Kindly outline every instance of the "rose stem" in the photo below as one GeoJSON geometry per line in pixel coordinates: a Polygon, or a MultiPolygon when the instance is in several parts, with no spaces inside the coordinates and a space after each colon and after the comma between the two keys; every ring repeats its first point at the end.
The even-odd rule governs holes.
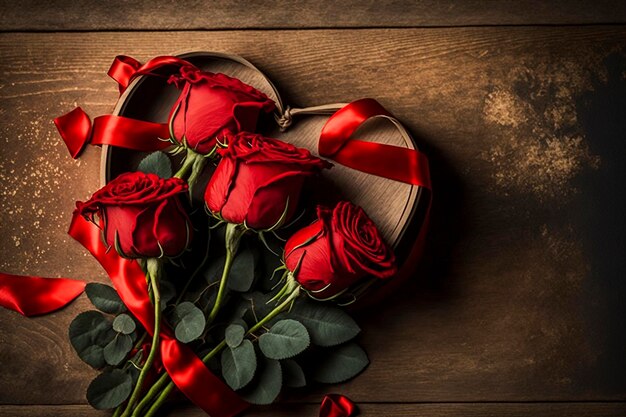
{"type": "Polygon", "coordinates": [[[185,178],[191,169],[194,164],[196,157],[196,153],[189,150],[187,150],[185,158],[183,161],[182,165],[179,169],[174,175],[174,177],[179,178],[185,178]]]}
{"type": "Polygon", "coordinates": [[[141,391],[142,386],[147,375],[155,359],[159,346],[159,339],[161,315],[160,296],[158,282],[161,266],[161,261],[156,258],[148,258],[147,263],[148,276],[152,287],[155,319],[154,320],[154,330],[150,352],[143,366],[135,386],[122,417],[129,417],[141,391]]]}
{"type": "MultiPolygon", "coordinates": [[[[289,296],[285,300],[251,328],[247,331],[246,335],[252,334],[261,328],[267,323],[290,306],[300,294],[300,288],[298,285],[289,296]]],[[[145,417],[153,417],[175,387],[174,383],[170,381],[166,388],[164,389],[145,415],[145,417]]],[[[205,364],[226,346],[225,340],[224,340],[214,348],[214,349],[204,356],[203,361],[205,364]]],[[[168,380],[168,375],[164,374],[157,382],[153,388],[157,386],[161,386],[163,382],[168,380]]],[[[146,399],[147,399],[154,390],[151,389],[146,399]]]]}
{"type": "Polygon", "coordinates": [[[225,236],[226,256],[222,275],[216,299],[212,309],[207,319],[207,326],[211,324],[215,319],[221,307],[226,291],[228,276],[238,249],[241,238],[245,232],[245,227],[240,224],[227,223],[226,227],[225,236]]]}
{"type": "Polygon", "coordinates": [[[192,167],[191,173],[187,181],[188,182],[189,192],[190,196],[192,196],[194,186],[196,182],[202,173],[209,159],[209,158],[202,155],[194,152],[189,149],[187,152],[189,156],[192,152],[194,155],[193,159],[194,159],[192,167]]]}

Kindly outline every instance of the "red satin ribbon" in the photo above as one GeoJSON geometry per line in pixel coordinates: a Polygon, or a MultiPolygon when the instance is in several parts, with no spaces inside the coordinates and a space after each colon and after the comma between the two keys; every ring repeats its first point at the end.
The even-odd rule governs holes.
{"type": "Polygon", "coordinates": [[[323,128],[320,137],[318,146],[319,154],[354,169],[375,175],[423,187],[430,188],[430,177],[427,157],[417,150],[410,149],[384,144],[353,139],[351,137],[356,130],[366,121],[371,118],[381,116],[394,117],[374,99],[366,98],[348,104],[331,116],[323,128]]]}
{"type": "MultiPolygon", "coordinates": [[[[71,155],[75,160],[81,153],[88,142],[94,145],[108,145],[126,148],[139,151],[151,151],[163,149],[171,145],[171,143],[160,139],[169,139],[169,130],[167,124],[148,122],[121,116],[107,115],[94,118],[93,126],[89,117],[79,106],[78,107],[72,111],[53,120],[71,155]]],[[[154,58],[143,64],[131,57],[120,55],[115,58],[107,74],[118,83],[121,95],[131,82],[140,75],[156,75],[155,71],[164,67],[171,66],[178,68],[184,66],[195,67],[186,60],[172,56],[163,56],[154,58]]]]}
{"type": "Polygon", "coordinates": [[[358,409],[354,403],[348,398],[339,394],[327,394],[323,400],[320,409],[319,417],[352,417],[358,414],[358,409]]]}
{"type": "Polygon", "coordinates": [[[173,56],[162,56],[156,57],[143,64],[129,56],[120,55],[116,56],[107,74],[119,84],[120,96],[130,84],[137,76],[144,75],[155,75],[155,71],[166,66],[171,66],[178,68],[185,66],[195,67],[193,64],[183,59],[173,56]]]}
{"type": "Polygon", "coordinates": [[[169,138],[169,130],[167,125],[128,118],[120,116],[108,115],[100,116],[95,118],[92,125],[88,115],[79,107],[67,114],[54,119],[54,123],[65,142],[72,157],[76,159],[82,152],[87,143],[94,145],[110,145],[140,151],[151,151],[164,149],[172,145],[170,141],[164,139],[169,138]]]}
{"type": "MultiPolygon", "coordinates": [[[[195,404],[204,410],[212,417],[233,417],[250,406],[216,376],[212,374],[204,364],[188,346],[177,341],[169,328],[163,326],[161,333],[161,343],[160,348],[163,365],[178,388],[195,404]]],[[[154,316],[153,307],[148,295],[148,290],[144,272],[136,261],[123,258],[114,250],[108,250],[102,241],[100,231],[96,226],[75,213],[68,233],[86,248],[98,260],[109,276],[124,303],[150,334],[154,332],[154,316]]]]}
{"type": "Polygon", "coordinates": [[[22,276],[0,273],[0,306],[16,311],[26,316],[32,316],[44,314],[60,309],[69,303],[77,297],[83,292],[85,285],[83,281],[65,278],[48,278],[29,276],[22,276]]]}

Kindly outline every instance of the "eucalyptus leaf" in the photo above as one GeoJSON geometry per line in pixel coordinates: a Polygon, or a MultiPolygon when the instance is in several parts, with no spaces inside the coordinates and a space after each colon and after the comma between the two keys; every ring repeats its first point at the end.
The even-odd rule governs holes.
{"type": "Polygon", "coordinates": [[[207,266],[204,270],[203,274],[208,284],[211,284],[220,280],[223,271],[223,267],[225,262],[225,256],[220,256],[210,261],[207,266]]]}
{"type": "Polygon", "coordinates": [[[126,307],[120,298],[116,290],[112,287],[104,284],[96,283],[90,283],[85,286],[85,291],[88,297],[94,306],[101,311],[111,314],[117,314],[127,311],[126,307]]]}
{"type": "Polygon", "coordinates": [[[349,343],[341,346],[327,349],[317,358],[312,370],[312,378],[318,382],[332,384],[343,382],[354,377],[364,370],[369,365],[369,360],[366,353],[360,346],[355,343],[349,343]]]}
{"type": "Polygon", "coordinates": [[[184,302],[176,306],[175,311],[177,318],[177,322],[175,328],[175,335],[178,340],[184,343],[188,343],[196,339],[202,335],[206,324],[206,320],[202,311],[191,302],[184,302]]]}
{"type": "Polygon", "coordinates": [[[310,343],[309,335],[304,325],[292,319],[287,319],[276,322],[267,333],[265,333],[259,337],[259,348],[267,358],[280,360],[293,357],[306,349],[310,343]]]}
{"type": "Polygon", "coordinates": [[[222,351],[221,358],[222,373],[227,384],[234,390],[240,389],[247,385],[254,377],[257,365],[256,355],[253,344],[250,340],[244,340],[241,344],[234,348],[229,348],[222,351]]]}
{"type": "Polygon", "coordinates": [[[230,270],[227,284],[229,289],[239,292],[244,292],[249,291],[254,281],[255,271],[255,257],[253,251],[247,247],[243,247],[233,261],[233,263],[230,270]]]}
{"type": "Polygon", "coordinates": [[[240,392],[241,396],[247,401],[256,405],[264,405],[271,404],[278,396],[282,387],[282,376],[281,365],[279,361],[265,358],[262,357],[259,364],[259,368],[257,372],[257,377],[249,387],[240,392]]]}
{"type": "Polygon", "coordinates": [[[171,162],[169,158],[165,153],[160,151],[156,151],[151,153],[144,158],[142,160],[139,164],[137,170],[146,173],[150,173],[155,174],[162,178],[170,178],[172,175],[172,166],[171,162]]]}
{"type": "Polygon", "coordinates": [[[133,346],[132,339],[130,335],[119,333],[115,338],[104,347],[103,352],[105,361],[110,365],[115,366],[119,365],[127,356],[131,350],[133,346]]]}
{"type": "Polygon", "coordinates": [[[226,328],[225,333],[225,340],[227,345],[231,348],[235,348],[243,342],[246,330],[243,326],[236,324],[231,324],[226,328]]]}
{"type": "Polygon", "coordinates": [[[102,368],[105,364],[103,348],[110,341],[114,335],[112,331],[111,324],[104,316],[103,314],[97,311],[88,311],[80,314],[72,321],[69,327],[69,338],[72,345],[81,359],[94,368],[102,368]]]}
{"type": "Polygon", "coordinates": [[[284,385],[293,388],[298,388],[306,386],[306,378],[304,373],[301,367],[295,360],[291,359],[287,359],[280,362],[282,367],[284,385]]]}
{"type": "Polygon", "coordinates": [[[167,280],[162,280],[159,284],[160,296],[160,300],[161,310],[164,310],[167,306],[167,304],[175,298],[177,294],[175,285],[171,281],[167,280]]]}
{"type": "Polygon", "coordinates": [[[134,320],[127,314],[119,314],[113,321],[112,326],[113,330],[119,333],[126,335],[130,335],[136,328],[136,324],[134,320]]]}
{"type": "Polygon", "coordinates": [[[296,320],[303,324],[307,329],[313,344],[319,346],[326,347],[338,345],[346,342],[357,336],[360,331],[360,327],[349,315],[339,308],[306,301],[297,301],[291,311],[285,317],[296,320]]]}
{"type": "Polygon", "coordinates": [[[129,396],[133,387],[132,378],[129,374],[120,369],[112,369],[101,374],[91,382],[87,390],[87,400],[92,407],[102,410],[115,408],[124,402],[129,396]]]}

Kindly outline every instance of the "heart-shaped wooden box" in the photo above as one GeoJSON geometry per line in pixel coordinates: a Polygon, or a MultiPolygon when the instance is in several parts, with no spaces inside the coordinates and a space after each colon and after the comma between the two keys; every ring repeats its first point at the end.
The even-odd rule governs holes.
{"type": "MultiPolygon", "coordinates": [[[[361,172],[335,163],[334,167],[323,174],[322,184],[318,193],[333,192],[327,190],[338,190],[342,197],[362,207],[378,226],[384,238],[394,249],[404,277],[410,276],[419,252],[415,242],[424,227],[431,195],[425,188],[361,172]]],[[[260,133],[283,140],[308,149],[317,156],[318,142],[321,131],[331,114],[346,104],[329,104],[299,109],[285,106],[274,84],[261,72],[248,61],[238,56],[212,52],[194,52],[177,55],[203,70],[223,73],[235,77],[265,93],[278,104],[274,119],[264,125],[260,133]]],[[[171,108],[181,91],[167,83],[167,77],[142,76],[135,79],[120,98],[112,114],[166,124],[171,108]]],[[[364,123],[355,133],[360,139],[412,149],[417,149],[415,141],[399,122],[392,123],[384,118],[373,118],[364,123]]],[[[139,162],[147,154],[118,147],[103,146],[101,173],[103,184],[122,173],[136,170],[139,162]]],[[[210,171],[205,177],[205,182],[210,175],[210,171]]]]}

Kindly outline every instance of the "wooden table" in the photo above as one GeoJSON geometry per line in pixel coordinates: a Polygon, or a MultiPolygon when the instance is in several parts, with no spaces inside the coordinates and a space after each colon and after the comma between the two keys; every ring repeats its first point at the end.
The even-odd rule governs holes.
{"type": "MultiPolygon", "coordinates": [[[[410,284],[383,307],[361,317],[364,344],[373,364],[353,382],[330,388],[353,398],[366,416],[626,416],[626,201],[624,196],[626,136],[626,3],[617,1],[429,1],[353,0],[342,3],[325,0],[306,5],[295,1],[197,1],[71,2],[5,1],[0,1],[0,270],[16,273],[77,277],[106,283],[106,275],[66,233],[73,205],[99,188],[99,149],[88,149],[79,162],[69,158],[51,120],[79,104],[93,115],[110,112],[117,96],[115,85],[104,75],[113,57],[121,52],[143,60],[156,55],[191,50],[227,51],[247,57],[268,73],[291,103],[303,106],[375,96],[411,128],[431,160],[435,191],[432,228],[425,263],[410,284]]],[[[85,404],[84,390],[95,373],[79,360],[69,345],[66,328],[73,317],[90,305],[84,297],[56,314],[29,320],[7,310],[0,310],[0,416],[102,416],[85,404]]],[[[288,399],[291,403],[253,411],[247,415],[316,416],[322,390],[288,399]]],[[[204,413],[190,406],[170,415],[200,416],[204,413]]]]}

